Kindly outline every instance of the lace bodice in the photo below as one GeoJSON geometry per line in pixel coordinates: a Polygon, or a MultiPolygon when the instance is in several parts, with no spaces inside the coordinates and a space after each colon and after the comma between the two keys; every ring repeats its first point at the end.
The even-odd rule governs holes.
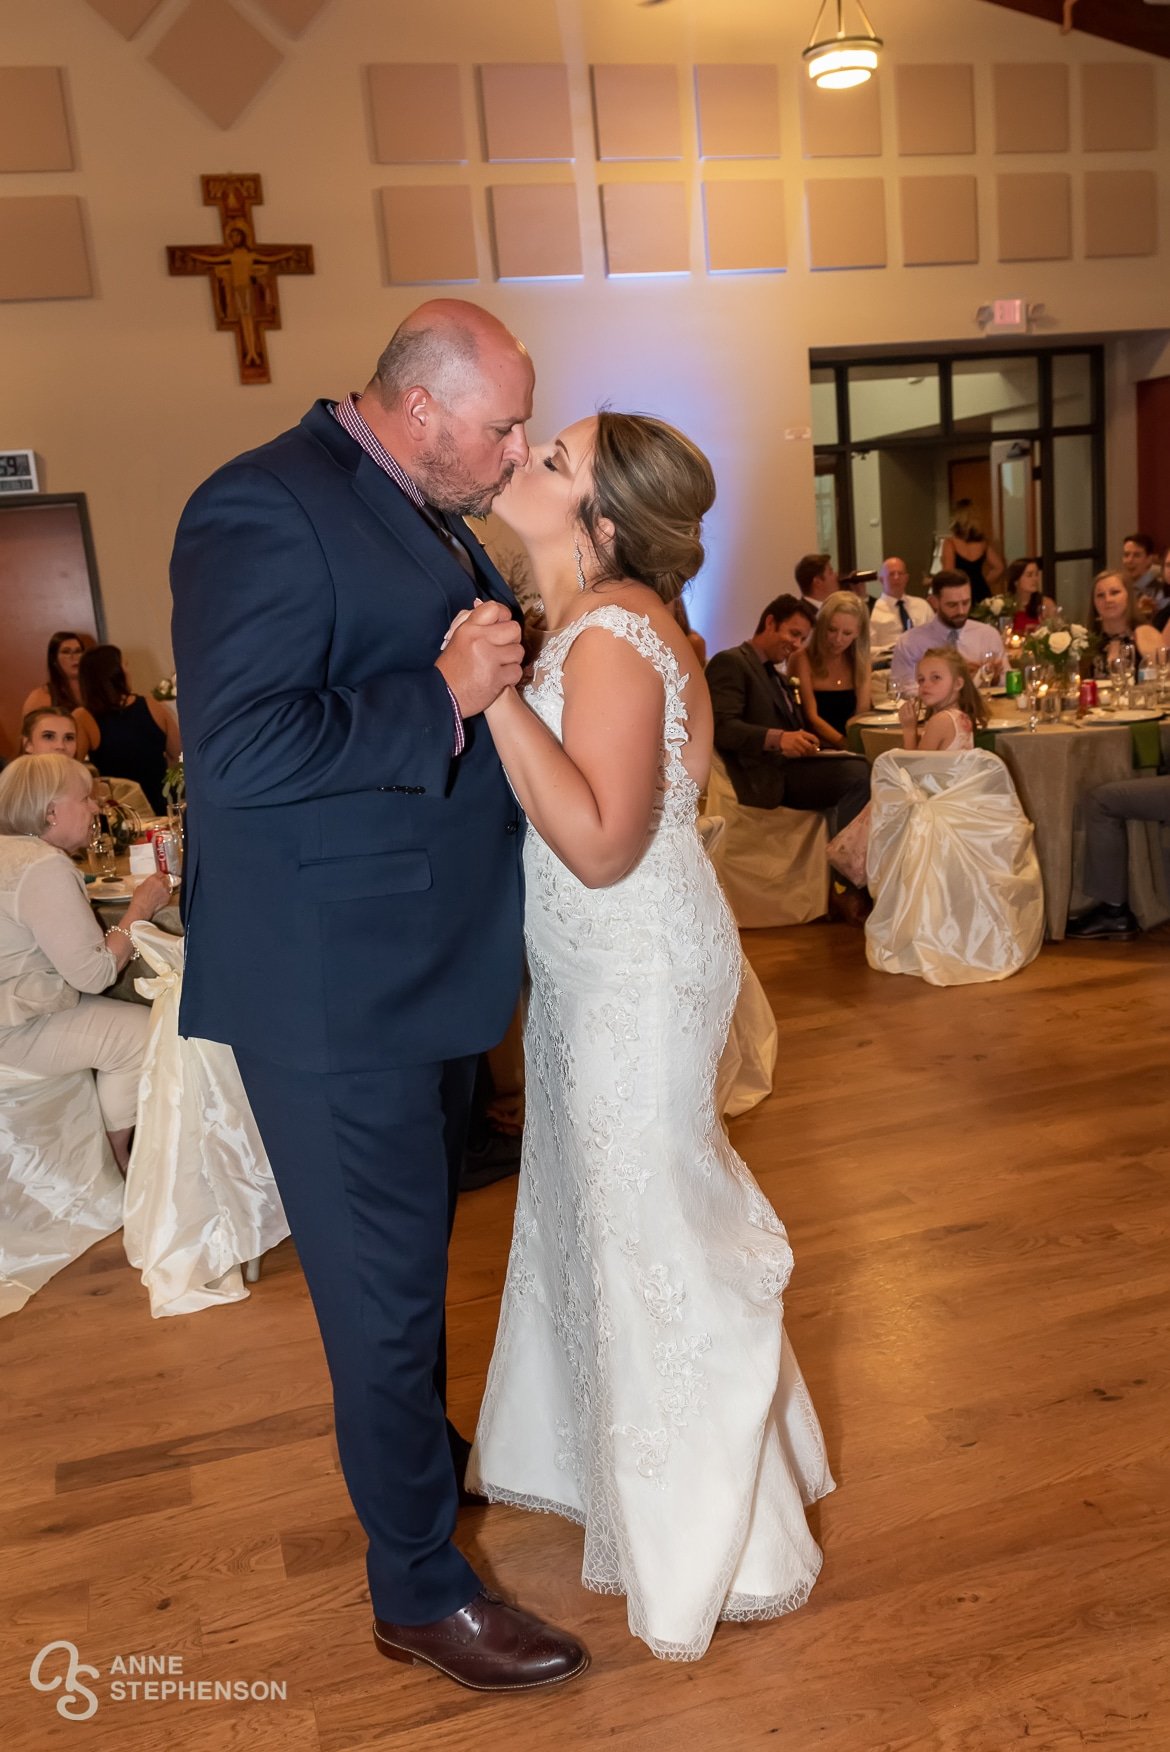
{"type": "Polygon", "coordinates": [[[599,627],[626,641],[653,667],[663,682],[664,698],[662,761],[660,771],[660,798],[654,826],[695,821],[700,790],[683,763],[681,751],[689,739],[687,709],[682,696],[687,680],[670,648],[652,628],[649,617],[612,603],[598,606],[553,634],[543,647],[532,682],[524,693],[527,703],[560,739],[564,702],[564,664],[577,637],[587,629],[599,627]]]}

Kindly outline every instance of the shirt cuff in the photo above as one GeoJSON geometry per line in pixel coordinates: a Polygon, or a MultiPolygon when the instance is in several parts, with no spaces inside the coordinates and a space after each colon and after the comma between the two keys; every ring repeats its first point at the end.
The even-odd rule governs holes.
{"type": "Polygon", "coordinates": [[[445,683],[449,697],[453,718],[453,734],[452,757],[458,757],[464,750],[466,743],[466,738],[463,718],[456,699],[449,685],[445,683]]]}

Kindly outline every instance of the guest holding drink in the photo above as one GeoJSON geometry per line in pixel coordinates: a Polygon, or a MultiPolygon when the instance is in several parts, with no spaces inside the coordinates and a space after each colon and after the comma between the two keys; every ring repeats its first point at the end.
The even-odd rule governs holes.
{"type": "Polygon", "coordinates": [[[84,883],[69,857],[86,847],[98,813],[90,774],[82,763],[59,754],[17,757],[0,775],[0,1066],[49,1077],[93,1069],[104,1124],[117,1165],[125,1172],[135,1118],[139,1078],[151,1016],[145,1007],[100,997],[136,953],[129,931],[132,922],[151,918],[171,897],[166,877],[149,875],[138,886],[119,923],[103,933],[86,898],[84,883]]]}
{"type": "Polygon", "coordinates": [[[825,600],[806,645],[789,660],[789,671],[798,688],[803,716],[823,748],[844,749],[849,721],[855,716],[870,710],[872,689],[869,653],[869,620],[865,604],[853,592],[837,591],[825,600]]]}
{"type": "Polygon", "coordinates": [[[1100,637],[1102,644],[1101,656],[1107,663],[1131,653],[1136,668],[1147,659],[1151,660],[1166,641],[1154,626],[1138,622],[1134,586],[1118,571],[1104,571],[1097,576],[1093,586],[1089,621],[1090,629],[1100,637]]]}

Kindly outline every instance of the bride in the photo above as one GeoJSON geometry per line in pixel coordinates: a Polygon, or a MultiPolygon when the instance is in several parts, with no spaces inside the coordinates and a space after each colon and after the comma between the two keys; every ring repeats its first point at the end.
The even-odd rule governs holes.
{"type": "Polygon", "coordinates": [[[496,1345],[466,1482],[494,1500],[565,1515],[584,1526],[584,1585],[627,1596],[630,1627],[661,1658],[698,1659],[719,1620],[769,1619],[804,1603],[822,1561],[803,1508],[833,1489],[818,1422],[782,1326],[781,1296],[793,1263],[783,1227],[725,1135],[714,1109],[715,1080],[743,965],[737,932],[696,832],[696,808],[712,750],[712,712],[699,662],[670,608],[703,559],[699,526],[716,493],[709,462],[681,433],[653,418],[605,412],[571,426],[516,474],[493,508],[526,543],[550,630],[529,688],[505,692],[486,714],[498,751],[530,823],[526,844],[526,939],[532,986],[526,1033],[527,1123],[512,1247],[496,1345]]]}

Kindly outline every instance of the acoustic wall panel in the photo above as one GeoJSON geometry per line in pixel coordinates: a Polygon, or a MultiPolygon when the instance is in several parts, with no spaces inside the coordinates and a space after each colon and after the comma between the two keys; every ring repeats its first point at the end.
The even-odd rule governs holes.
{"type": "Polygon", "coordinates": [[[500,64],[481,65],[479,75],[486,155],[491,162],[568,161],[574,157],[567,67],[562,64],[500,64]]]}
{"type": "Polygon", "coordinates": [[[1081,64],[1082,144],[1085,151],[1138,151],[1155,149],[1158,143],[1155,69],[1151,63],[1109,62],[1091,62],[1081,64]]]}
{"type": "Polygon", "coordinates": [[[329,0],[254,0],[267,13],[287,35],[299,37],[308,27],[329,2],[329,0]]]}
{"type": "Polygon", "coordinates": [[[580,277],[583,271],[576,185],[570,183],[496,185],[489,190],[496,275],[498,279],[580,277]]]}
{"type": "Polygon", "coordinates": [[[283,60],[281,52],[225,0],[192,0],[148,58],[155,68],[219,127],[231,127],[283,60]]]}
{"type": "Polygon", "coordinates": [[[810,266],[815,270],[886,267],[887,251],[883,178],[810,178],[805,184],[808,219],[810,266]]]}
{"type": "Polygon", "coordinates": [[[1069,149],[1069,92],[1068,69],[1064,63],[1012,63],[994,65],[993,72],[995,130],[995,150],[1000,153],[1061,153],[1069,149]]]}
{"type": "Polygon", "coordinates": [[[367,82],[375,163],[407,164],[466,162],[467,156],[458,65],[444,63],[380,63],[367,67],[367,82]]]}
{"type": "Polygon", "coordinates": [[[1090,258],[1151,256],[1158,252],[1157,178],[1152,170],[1086,170],[1084,182],[1085,255],[1090,258]]]}
{"type": "Polygon", "coordinates": [[[902,221],[903,259],[907,267],[973,263],[979,260],[977,182],[973,175],[904,176],[899,179],[902,221]]]}
{"type": "Polygon", "coordinates": [[[163,0],[88,0],[88,4],[127,40],[132,39],[161,4],[163,0]]]}
{"type": "Polygon", "coordinates": [[[63,69],[53,66],[0,67],[0,173],[67,171],[75,168],[66,111],[63,69]]]}
{"type": "Polygon", "coordinates": [[[998,256],[1000,261],[1065,260],[1071,256],[1071,179],[1067,173],[1004,173],[997,176],[998,236],[998,256]]]}
{"type": "Polygon", "coordinates": [[[686,273],[690,268],[687,191],[683,183],[641,183],[603,184],[601,194],[608,275],[686,273]]]}
{"type": "Polygon", "coordinates": [[[780,181],[747,180],[707,182],[703,191],[707,265],[712,273],[783,271],[787,265],[786,235],[783,185],[780,181]]]}
{"type": "Polygon", "coordinates": [[[598,158],[604,161],[625,160],[664,160],[681,158],[682,140],[677,69],[672,65],[640,64],[603,64],[592,67],[594,106],[598,158]]]}
{"type": "Polygon", "coordinates": [[[804,149],[805,158],[880,156],[882,151],[880,100],[880,74],[860,85],[842,90],[823,90],[804,77],[801,84],[804,149]]]}
{"type": "Polygon", "coordinates": [[[779,85],[776,66],[769,64],[706,64],[695,67],[701,157],[710,158],[766,158],[780,155],[780,120],[779,85]]]}
{"type": "Polygon", "coordinates": [[[425,284],[475,281],[478,271],[470,187],[463,185],[383,187],[380,192],[388,281],[392,284],[425,284]]]}
{"type": "Polygon", "coordinates": [[[70,195],[0,197],[0,301],[82,298],[91,296],[93,289],[80,200],[70,195]]]}
{"type": "Polygon", "coordinates": [[[965,155],[975,152],[975,121],[973,67],[962,64],[900,64],[894,69],[897,123],[898,150],[901,155],[965,155]]]}

